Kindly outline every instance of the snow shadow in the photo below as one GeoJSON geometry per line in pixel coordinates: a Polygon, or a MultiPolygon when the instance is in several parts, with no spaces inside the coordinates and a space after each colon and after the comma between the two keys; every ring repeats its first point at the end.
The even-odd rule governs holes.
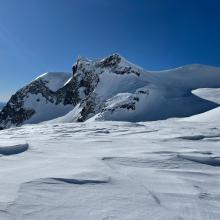
{"type": "Polygon", "coordinates": [[[16,145],[10,146],[0,147],[0,155],[8,156],[22,153],[28,150],[29,146],[29,144],[18,144],[20,145],[16,145]]]}

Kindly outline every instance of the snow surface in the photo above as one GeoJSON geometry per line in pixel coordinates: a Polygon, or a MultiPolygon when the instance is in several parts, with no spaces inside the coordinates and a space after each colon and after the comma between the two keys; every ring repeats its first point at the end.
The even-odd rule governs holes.
{"type": "Polygon", "coordinates": [[[27,120],[23,123],[28,124],[33,124],[38,123],[56,118],[65,115],[74,108],[73,107],[72,105],[64,105],[61,103],[56,105],[46,100],[47,99],[40,94],[34,95],[36,94],[30,94],[29,96],[25,98],[24,105],[25,108],[28,109],[33,109],[35,110],[35,114],[28,120],[27,120]]]}
{"type": "MultiPolygon", "coordinates": [[[[217,122],[217,120],[220,124],[220,107],[216,107],[218,108],[215,108],[206,112],[199,114],[183,119],[184,121],[199,122],[217,122]]],[[[220,89],[218,88],[215,89],[211,88],[201,88],[203,89],[198,89],[193,91],[194,94],[200,97],[217,103],[220,104],[220,89]]]]}
{"type": "Polygon", "coordinates": [[[28,142],[28,150],[22,153],[8,156],[3,154],[0,158],[0,220],[21,220],[74,219],[101,220],[105,219],[130,220],[175,220],[179,219],[194,220],[220,220],[220,176],[219,172],[220,142],[220,122],[188,122],[178,119],[170,119],[161,121],[139,123],[119,122],[99,122],[27,125],[0,131],[0,146],[11,148],[16,145],[21,146],[28,142]]]}

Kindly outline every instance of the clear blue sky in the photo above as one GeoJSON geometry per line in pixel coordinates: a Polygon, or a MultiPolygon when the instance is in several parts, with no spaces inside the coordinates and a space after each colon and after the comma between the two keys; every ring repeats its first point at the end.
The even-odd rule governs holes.
{"type": "Polygon", "coordinates": [[[71,71],[71,67],[78,55],[94,58],[105,56],[117,52],[131,61],[149,70],[160,70],[192,63],[199,63],[220,66],[220,0],[214,0],[0,0],[0,100],[6,101],[11,94],[40,74],[49,71],[71,71]]]}

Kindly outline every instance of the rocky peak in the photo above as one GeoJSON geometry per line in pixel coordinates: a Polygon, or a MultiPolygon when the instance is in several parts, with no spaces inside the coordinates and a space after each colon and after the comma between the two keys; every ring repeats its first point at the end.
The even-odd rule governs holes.
{"type": "Polygon", "coordinates": [[[114,67],[119,66],[117,65],[121,62],[122,58],[121,56],[117,54],[113,54],[113,55],[107,57],[103,59],[99,62],[98,61],[98,66],[107,68],[110,67],[114,67]]]}

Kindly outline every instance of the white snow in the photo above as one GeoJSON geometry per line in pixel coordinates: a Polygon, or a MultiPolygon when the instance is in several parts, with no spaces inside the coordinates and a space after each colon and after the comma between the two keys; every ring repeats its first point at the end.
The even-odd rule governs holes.
{"type": "Polygon", "coordinates": [[[48,72],[46,73],[45,73],[36,78],[35,80],[41,80],[46,83],[46,85],[50,90],[55,92],[56,91],[62,87],[71,79],[72,75],[71,73],[63,72],[48,72]]]}
{"type": "MultiPolygon", "coordinates": [[[[50,106],[42,96],[33,96],[24,103],[27,108],[34,106],[37,113],[28,123],[35,123],[52,116],[57,118],[51,121],[35,125],[27,125],[0,131],[0,220],[46,220],[50,219],[67,220],[147,220],[220,220],[220,214],[220,106],[201,114],[196,114],[210,107],[218,106],[220,91],[220,72],[219,68],[197,65],[192,65],[161,72],[142,72],[139,78],[136,74],[126,75],[117,75],[106,70],[101,73],[100,82],[94,91],[103,102],[105,110],[99,113],[83,123],[71,123],[83,108],[79,104],[71,111],[70,107],[58,106],[50,106]],[[174,118],[165,120],[146,122],[118,122],[122,120],[137,121],[179,116],[183,117],[192,114],[196,115],[182,119],[174,118]],[[136,111],[120,107],[136,101],[136,111]],[[46,112],[46,117],[42,118],[41,112],[46,112]],[[53,114],[60,111],[61,117],[53,114]],[[100,121],[96,120],[118,120],[118,121],[100,121]],[[68,113],[64,116],[63,108],[68,113]]],[[[90,65],[88,60],[83,60],[86,64],[90,65]]]]}
{"type": "Polygon", "coordinates": [[[28,120],[27,120],[23,123],[28,124],[33,124],[38,123],[56,118],[65,115],[74,108],[73,107],[72,105],[67,105],[59,104],[55,105],[55,104],[48,101],[47,101],[45,97],[44,98],[41,94],[33,95],[35,94],[31,94],[25,99],[24,103],[24,107],[27,109],[33,109],[35,110],[35,114],[28,120]]]}
{"type": "Polygon", "coordinates": [[[13,220],[82,219],[91,219],[144,220],[148,219],[155,220],[174,220],[178,219],[197,220],[205,219],[220,220],[220,177],[219,173],[220,135],[219,123],[194,123],[182,121],[178,119],[171,119],[162,121],[138,123],[118,122],[103,122],[26,125],[22,127],[0,131],[0,146],[12,146],[26,141],[29,145],[29,149],[21,154],[0,157],[0,220],[13,220]]]}
{"type": "MultiPolygon", "coordinates": [[[[200,114],[194,115],[190,117],[183,119],[184,121],[199,122],[205,122],[209,123],[216,122],[220,122],[220,107],[218,107],[211,110],[200,114]]],[[[203,89],[198,89],[193,91],[194,94],[200,97],[214,102],[220,104],[220,89],[218,88],[212,89],[214,88],[201,88],[203,89]]]]}
{"type": "MultiPolygon", "coordinates": [[[[201,65],[189,65],[175,69],[155,72],[149,71],[145,71],[122,58],[122,60],[119,64],[119,68],[124,68],[129,67],[138,72],[139,76],[135,73],[123,74],[117,74],[109,68],[100,69],[96,67],[97,63],[102,62],[102,60],[95,61],[85,60],[79,60],[86,70],[98,74],[99,80],[97,86],[92,93],[95,97],[96,115],[91,115],[89,121],[98,120],[129,121],[133,122],[158,120],[176,117],[185,117],[205,112],[219,106],[219,102],[215,101],[220,97],[217,95],[211,100],[203,95],[201,91],[207,95],[214,88],[219,92],[220,82],[220,68],[201,65]],[[136,99],[133,110],[122,107],[119,107],[134,102],[135,97],[136,99]],[[141,90],[145,91],[146,93],[140,93],[141,90]],[[207,92],[206,88],[210,88],[207,92]]],[[[59,122],[72,122],[76,121],[81,112],[78,105],[71,113],[59,119],[59,122]]],[[[79,91],[79,92],[83,98],[83,86],[79,91]]],[[[82,77],[84,75],[79,71],[77,74],[82,77]]]]}

